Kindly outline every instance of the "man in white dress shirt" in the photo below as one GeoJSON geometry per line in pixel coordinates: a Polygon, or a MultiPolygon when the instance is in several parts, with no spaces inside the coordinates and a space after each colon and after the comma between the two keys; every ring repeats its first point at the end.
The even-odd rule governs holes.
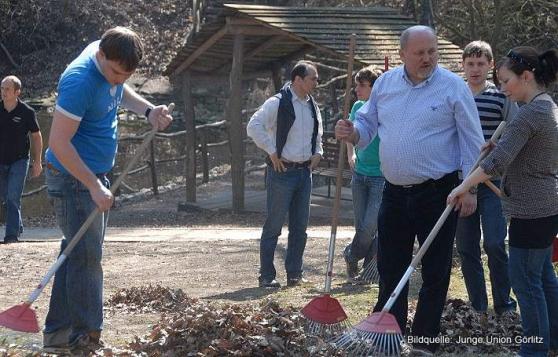
{"type": "Polygon", "coordinates": [[[308,224],[312,183],[311,176],[312,169],[318,165],[323,151],[321,142],[322,130],[322,122],[319,109],[310,94],[317,87],[318,75],[315,65],[307,61],[300,61],[291,70],[291,82],[287,83],[278,93],[267,100],[252,117],[247,126],[247,134],[253,139],[257,146],[268,153],[266,173],[267,205],[267,216],[262,232],[260,244],[260,267],[259,286],[265,288],[279,288],[280,284],[276,279],[276,272],[273,261],[276,246],[287,212],[289,217],[288,245],[285,260],[285,267],[287,275],[287,287],[301,284],[303,272],[303,255],[307,238],[306,230],[308,224]]]}

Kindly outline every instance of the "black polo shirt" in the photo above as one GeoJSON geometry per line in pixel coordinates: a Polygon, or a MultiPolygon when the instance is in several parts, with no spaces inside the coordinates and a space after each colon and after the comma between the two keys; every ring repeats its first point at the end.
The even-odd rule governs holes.
{"type": "Polygon", "coordinates": [[[29,132],[34,133],[40,130],[34,109],[18,99],[16,107],[9,113],[4,107],[3,101],[0,101],[0,164],[8,165],[18,160],[30,157],[29,156],[30,143],[29,138],[29,132]]]}

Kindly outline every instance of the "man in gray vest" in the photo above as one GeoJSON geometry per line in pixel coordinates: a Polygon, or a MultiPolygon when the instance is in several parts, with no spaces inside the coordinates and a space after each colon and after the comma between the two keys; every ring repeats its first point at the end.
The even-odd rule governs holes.
{"type": "Polygon", "coordinates": [[[312,169],[318,165],[323,152],[321,138],[323,132],[320,111],[310,93],[317,87],[318,77],[317,68],[312,62],[300,61],[291,70],[291,82],[287,83],[277,94],[267,100],[252,117],[247,126],[247,133],[261,149],[268,154],[266,173],[267,203],[267,217],[264,225],[260,243],[260,267],[259,286],[266,288],[279,288],[280,284],[276,280],[276,271],[273,263],[275,250],[287,212],[289,216],[289,225],[288,244],[285,261],[287,277],[287,286],[296,286],[302,282],[302,261],[307,238],[306,232],[309,216],[312,181],[311,176],[312,169]]]}

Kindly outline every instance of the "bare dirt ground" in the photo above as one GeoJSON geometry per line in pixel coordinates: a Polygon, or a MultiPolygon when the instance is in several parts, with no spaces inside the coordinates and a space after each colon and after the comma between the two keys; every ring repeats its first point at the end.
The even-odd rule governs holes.
{"type": "MultiPolygon", "coordinates": [[[[163,315],[148,309],[133,310],[111,306],[109,302],[119,290],[156,285],[172,289],[180,289],[189,296],[217,304],[229,303],[257,305],[270,298],[285,307],[290,306],[297,310],[303,307],[314,297],[319,296],[323,288],[327,255],[328,237],[309,238],[305,254],[305,274],[309,282],[298,287],[269,290],[257,288],[260,242],[256,239],[205,239],[201,236],[195,241],[125,242],[107,241],[104,248],[105,318],[103,338],[113,352],[128,348],[136,338],[149,338],[163,315]]],[[[150,229],[165,227],[179,227],[185,230],[207,229],[222,230],[242,227],[259,232],[264,220],[264,213],[250,213],[234,214],[225,210],[215,212],[197,211],[177,212],[177,205],[185,195],[180,188],[140,202],[126,204],[112,211],[109,226],[150,229]]],[[[0,311],[24,300],[55,260],[58,250],[59,242],[27,243],[0,246],[0,311]]],[[[461,299],[467,299],[461,274],[456,261],[448,297],[454,301],[447,307],[441,333],[451,336],[453,342],[457,335],[482,336],[505,334],[504,330],[519,334],[517,316],[508,321],[499,320],[491,313],[488,320],[480,323],[477,317],[461,299]]],[[[377,286],[358,286],[345,284],[345,274],[341,251],[348,242],[346,238],[337,240],[332,295],[340,301],[353,325],[368,315],[377,298],[377,286]]],[[[0,327],[0,356],[40,355],[41,334],[21,334],[0,327]]],[[[501,346],[477,344],[465,347],[454,343],[442,348],[442,355],[475,356],[488,353],[504,356],[517,349],[517,345],[501,346]]],[[[225,175],[199,187],[199,197],[230,188],[230,179],[225,175]]],[[[276,267],[278,271],[278,280],[284,284],[286,278],[283,267],[287,239],[281,238],[276,253],[276,267]]],[[[34,304],[41,323],[44,324],[50,293],[50,285],[34,304]]],[[[410,318],[412,318],[420,284],[420,274],[415,274],[410,285],[410,318]]],[[[247,176],[247,188],[263,188],[261,173],[247,176]]],[[[309,226],[329,229],[329,218],[313,218],[309,226]]],[[[346,220],[340,223],[346,230],[353,223],[346,220]]],[[[41,221],[42,225],[48,224],[48,218],[41,221]]]]}

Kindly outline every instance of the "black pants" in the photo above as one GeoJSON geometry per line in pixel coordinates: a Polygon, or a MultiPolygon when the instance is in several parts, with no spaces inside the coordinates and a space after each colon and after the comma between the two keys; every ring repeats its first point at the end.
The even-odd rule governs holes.
{"type": "MultiPolygon", "coordinates": [[[[373,311],[381,310],[411,262],[415,237],[417,237],[421,246],[446,207],[446,197],[458,183],[457,173],[451,173],[436,181],[430,180],[422,184],[411,187],[396,186],[386,182],[378,219],[379,250],[378,255],[378,267],[380,275],[379,299],[373,311]]],[[[423,283],[420,290],[417,308],[411,331],[412,336],[436,337],[440,330],[440,321],[447,294],[451,270],[452,254],[457,218],[456,212],[452,212],[427,251],[423,258],[421,271],[423,283]]],[[[405,333],[406,329],[408,306],[408,283],[401,293],[390,311],[396,318],[401,330],[405,333]]],[[[437,348],[437,343],[423,346],[433,351],[437,348]]]]}

